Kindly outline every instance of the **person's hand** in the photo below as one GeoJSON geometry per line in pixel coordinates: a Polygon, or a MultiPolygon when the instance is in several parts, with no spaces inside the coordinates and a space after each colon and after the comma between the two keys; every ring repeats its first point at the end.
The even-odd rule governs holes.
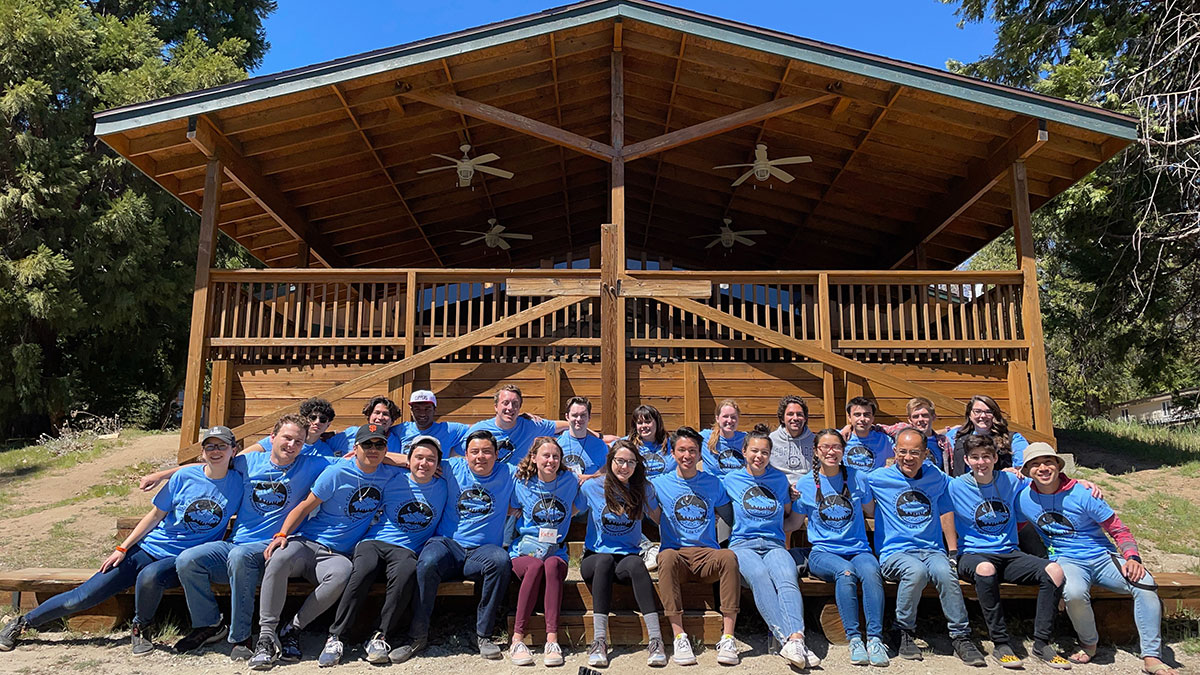
{"type": "Polygon", "coordinates": [[[278,536],[273,538],[269,545],[265,550],[263,555],[265,560],[269,561],[275,550],[285,548],[287,544],[287,538],[283,536],[278,536]]]}
{"type": "Polygon", "coordinates": [[[142,476],[139,480],[138,489],[144,492],[149,492],[162,482],[162,479],[157,472],[142,476]]]}
{"type": "Polygon", "coordinates": [[[1096,484],[1087,480],[1077,479],[1078,483],[1088,489],[1093,497],[1099,499],[1103,499],[1103,490],[1096,484]]]}
{"type": "Polygon", "coordinates": [[[1008,467],[1003,469],[1003,471],[1010,473],[1019,477],[1024,478],[1023,474],[1017,469],[1013,467],[1008,467]]]}
{"type": "Polygon", "coordinates": [[[801,497],[801,493],[793,486],[789,485],[789,495],[790,501],[794,502],[801,497]]]}
{"type": "Polygon", "coordinates": [[[1146,574],[1146,570],[1143,564],[1137,560],[1127,559],[1122,567],[1122,573],[1127,579],[1133,582],[1139,582],[1146,574]]]}
{"type": "Polygon", "coordinates": [[[114,550],[110,555],[102,564],[99,571],[105,573],[119,565],[125,558],[126,554],[118,550],[114,550]]]}

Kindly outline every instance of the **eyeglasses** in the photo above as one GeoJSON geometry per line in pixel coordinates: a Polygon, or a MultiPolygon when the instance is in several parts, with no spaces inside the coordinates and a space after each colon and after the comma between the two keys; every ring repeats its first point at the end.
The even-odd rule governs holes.
{"type": "Polygon", "coordinates": [[[636,467],[638,461],[633,459],[613,458],[613,465],[625,468],[632,467],[636,467]]]}
{"type": "Polygon", "coordinates": [[[320,423],[326,423],[331,422],[332,418],[326,416],[318,413],[314,413],[308,416],[309,421],[316,421],[320,423]]]}
{"type": "Polygon", "coordinates": [[[970,413],[973,415],[990,416],[994,416],[994,414],[991,410],[987,408],[981,409],[977,409],[973,408],[970,413]]]}
{"type": "Polygon", "coordinates": [[[365,449],[373,450],[384,449],[387,447],[387,442],[382,440],[369,440],[359,444],[365,449]]]}
{"type": "Polygon", "coordinates": [[[919,457],[925,452],[922,450],[904,450],[896,449],[893,454],[898,457],[919,457]]]}
{"type": "Polygon", "coordinates": [[[843,446],[835,444],[823,444],[815,447],[822,452],[831,452],[837,450],[844,450],[843,446]]]}
{"type": "Polygon", "coordinates": [[[230,445],[223,443],[219,444],[206,444],[202,445],[202,450],[206,452],[220,451],[224,451],[230,449],[230,445]]]}

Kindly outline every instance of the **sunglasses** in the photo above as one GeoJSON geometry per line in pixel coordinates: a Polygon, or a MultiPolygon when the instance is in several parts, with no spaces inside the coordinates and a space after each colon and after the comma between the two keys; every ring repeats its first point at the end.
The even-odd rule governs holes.
{"type": "Polygon", "coordinates": [[[369,440],[359,444],[365,449],[372,450],[385,449],[387,446],[387,442],[382,440],[369,440]]]}
{"type": "Polygon", "coordinates": [[[320,423],[327,423],[333,420],[331,418],[321,414],[314,413],[308,417],[309,421],[316,421],[320,423]]]}

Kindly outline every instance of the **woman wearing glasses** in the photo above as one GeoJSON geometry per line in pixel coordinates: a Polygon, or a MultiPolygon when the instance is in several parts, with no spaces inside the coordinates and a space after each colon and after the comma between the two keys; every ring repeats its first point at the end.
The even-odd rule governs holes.
{"type": "Polygon", "coordinates": [[[944,433],[953,447],[952,466],[947,466],[947,474],[954,476],[961,475],[970,471],[965,462],[963,441],[969,434],[986,435],[991,436],[998,453],[997,470],[1011,468],[1021,469],[1024,451],[1030,442],[1019,433],[1010,431],[1008,422],[995,400],[985,395],[974,395],[966,405],[964,423],[949,429],[944,433]]]}
{"type": "Polygon", "coordinates": [[[807,535],[812,548],[809,558],[809,569],[814,577],[835,583],[835,600],[850,646],[851,664],[886,667],[890,663],[882,640],[884,601],[883,586],[879,562],[873,553],[866,535],[864,511],[874,512],[874,499],[869,487],[856,470],[842,464],[846,441],[836,429],[826,429],[817,433],[815,439],[816,470],[797,481],[795,487],[800,495],[792,507],[806,516],[807,535]],[[865,642],[860,628],[858,586],[862,588],[862,607],[866,620],[865,642]]]}

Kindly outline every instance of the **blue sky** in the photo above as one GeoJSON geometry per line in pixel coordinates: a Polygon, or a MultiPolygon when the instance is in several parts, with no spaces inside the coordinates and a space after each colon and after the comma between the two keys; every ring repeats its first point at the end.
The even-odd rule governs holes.
{"type": "MultiPolygon", "coordinates": [[[[933,0],[744,0],[740,2],[708,0],[676,0],[670,3],[687,9],[923,65],[942,68],[948,59],[970,61],[990,51],[994,40],[994,26],[974,24],[959,29],[952,7],[933,0]]],[[[432,3],[413,0],[353,0],[332,5],[326,0],[280,0],[278,9],[266,22],[267,36],[272,46],[256,74],[267,74],[426,38],[539,11],[566,4],[552,0],[513,0],[502,2],[475,0],[440,0],[432,3]]]]}

